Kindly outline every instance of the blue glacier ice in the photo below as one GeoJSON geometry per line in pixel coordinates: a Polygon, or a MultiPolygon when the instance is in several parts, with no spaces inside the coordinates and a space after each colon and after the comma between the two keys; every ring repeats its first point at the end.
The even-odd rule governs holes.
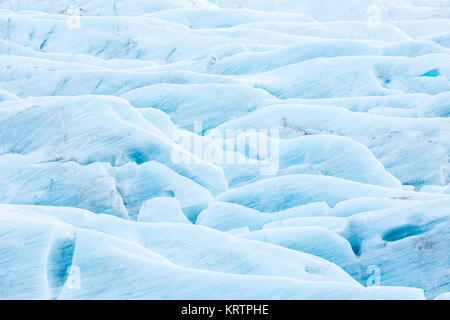
{"type": "Polygon", "coordinates": [[[115,0],[58,0],[20,1],[0,0],[0,299],[450,299],[450,3],[445,0],[115,0]]]}

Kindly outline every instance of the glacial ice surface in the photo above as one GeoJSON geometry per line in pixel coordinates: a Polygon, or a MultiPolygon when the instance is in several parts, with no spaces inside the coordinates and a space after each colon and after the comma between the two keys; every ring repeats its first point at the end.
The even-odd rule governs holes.
{"type": "Polygon", "coordinates": [[[58,0],[22,1],[0,0],[0,257],[0,299],[450,299],[450,5],[448,1],[400,0],[396,1],[342,0],[58,0]]]}

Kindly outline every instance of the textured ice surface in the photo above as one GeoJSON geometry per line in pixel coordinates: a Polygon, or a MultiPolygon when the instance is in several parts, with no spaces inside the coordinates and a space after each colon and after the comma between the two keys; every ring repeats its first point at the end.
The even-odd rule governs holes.
{"type": "Polygon", "coordinates": [[[393,1],[351,0],[60,0],[20,1],[0,0],[0,299],[449,299],[450,283],[450,8],[448,0],[403,0],[393,1]]]}

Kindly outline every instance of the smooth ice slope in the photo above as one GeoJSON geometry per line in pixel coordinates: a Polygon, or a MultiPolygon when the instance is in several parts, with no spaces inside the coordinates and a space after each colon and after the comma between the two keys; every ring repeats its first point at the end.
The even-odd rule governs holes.
{"type": "Polygon", "coordinates": [[[164,197],[157,197],[151,199],[144,202],[139,212],[138,221],[143,222],[167,222],[184,223],[188,223],[186,216],[184,216],[179,203],[176,198],[164,197]]]}

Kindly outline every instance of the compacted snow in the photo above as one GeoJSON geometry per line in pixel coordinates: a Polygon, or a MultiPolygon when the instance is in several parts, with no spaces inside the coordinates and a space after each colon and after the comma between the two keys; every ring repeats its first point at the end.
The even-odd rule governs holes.
{"type": "Polygon", "coordinates": [[[446,0],[256,0],[0,0],[0,299],[450,299],[450,2],[446,0]]]}

